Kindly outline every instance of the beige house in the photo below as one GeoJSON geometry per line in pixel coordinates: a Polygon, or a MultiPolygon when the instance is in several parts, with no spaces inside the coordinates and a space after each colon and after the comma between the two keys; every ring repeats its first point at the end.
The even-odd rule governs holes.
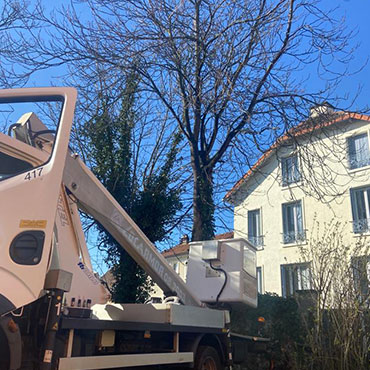
{"type": "Polygon", "coordinates": [[[342,112],[335,112],[331,106],[325,104],[312,110],[309,118],[276,142],[236,184],[227,194],[225,199],[234,206],[234,225],[235,237],[245,237],[257,247],[257,262],[258,288],[260,293],[271,292],[284,296],[290,295],[299,290],[306,290],[310,288],[310,263],[301,263],[299,248],[308,245],[311,233],[317,224],[322,225],[334,219],[343,223],[345,241],[353,244],[360,235],[368,235],[370,231],[370,156],[369,142],[370,117],[354,113],[342,112]]]}

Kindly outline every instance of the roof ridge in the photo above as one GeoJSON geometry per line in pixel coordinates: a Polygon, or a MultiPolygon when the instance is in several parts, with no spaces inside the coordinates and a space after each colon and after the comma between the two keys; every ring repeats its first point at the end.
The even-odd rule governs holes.
{"type": "MultiPolygon", "coordinates": [[[[224,200],[228,201],[230,198],[251,175],[255,171],[256,171],[263,162],[268,159],[275,149],[276,149],[285,142],[293,137],[297,137],[314,131],[324,127],[328,127],[334,124],[346,121],[350,119],[362,120],[370,122],[370,116],[361,113],[341,111],[339,112],[335,112],[330,114],[330,116],[337,116],[329,120],[320,122],[317,118],[310,118],[289,129],[286,133],[275,141],[261,156],[256,162],[234,185],[225,195],[224,200]],[[303,126],[314,123],[315,121],[320,123],[316,126],[312,125],[306,128],[303,126]]],[[[325,115],[326,117],[329,115],[325,115]]]]}

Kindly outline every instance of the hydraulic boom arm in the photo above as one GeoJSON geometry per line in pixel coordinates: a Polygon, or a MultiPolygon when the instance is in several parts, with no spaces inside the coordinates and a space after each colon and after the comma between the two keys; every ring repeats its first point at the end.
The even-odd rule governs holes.
{"type": "Polygon", "coordinates": [[[130,217],[104,187],[94,175],[80,159],[77,155],[72,156],[67,155],[63,177],[63,181],[68,190],[72,193],[75,198],[79,208],[91,216],[101,224],[131,256],[153,279],[159,286],[163,290],[166,295],[177,295],[185,305],[202,306],[202,304],[189,290],[183,281],[179,276],[168,264],[145,235],[130,217]]]}

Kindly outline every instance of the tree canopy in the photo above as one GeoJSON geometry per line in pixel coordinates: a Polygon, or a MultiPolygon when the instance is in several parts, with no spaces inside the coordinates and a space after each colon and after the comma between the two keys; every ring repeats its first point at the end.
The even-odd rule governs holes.
{"type": "Polygon", "coordinates": [[[89,0],[84,2],[72,1],[70,5],[50,13],[38,6],[25,21],[25,31],[8,35],[6,60],[23,64],[23,74],[18,70],[12,77],[23,78],[37,70],[65,64],[69,66],[67,80],[72,81],[87,96],[102,73],[109,82],[106,87],[110,95],[119,93],[123,75],[132,69],[140,78],[141,97],[151,108],[151,113],[166,118],[169,131],[179,128],[188,144],[184,157],[190,164],[188,171],[192,178],[193,241],[213,237],[215,225],[215,198],[221,185],[225,189],[278,137],[307,116],[309,106],[324,100],[337,104],[335,89],[341,78],[347,74],[348,63],[352,57],[351,32],[346,31],[344,19],[337,16],[336,10],[323,9],[323,1],[315,0],[156,0],[152,1],[140,0],[89,0]],[[309,83],[306,68],[315,68],[315,74],[325,81],[319,88],[309,83]],[[95,73],[98,64],[100,73],[95,73]],[[33,28],[27,25],[32,21],[33,28]]]}

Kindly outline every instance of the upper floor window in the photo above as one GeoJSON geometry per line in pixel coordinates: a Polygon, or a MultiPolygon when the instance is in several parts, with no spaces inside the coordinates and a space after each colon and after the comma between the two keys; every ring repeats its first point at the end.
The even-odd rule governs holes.
{"type": "Polygon", "coordinates": [[[359,135],[348,138],[348,147],[349,165],[350,169],[354,169],[370,165],[370,154],[369,147],[368,134],[364,133],[359,135]]]}
{"type": "Polygon", "coordinates": [[[290,184],[298,182],[301,178],[299,169],[299,165],[298,156],[296,155],[292,155],[281,160],[282,176],[282,186],[286,186],[290,184]]]}
{"type": "Polygon", "coordinates": [[[174,269],[176,273],[179,273],[179,269],[180,265],[179,267],[179,262],[175,262],[173,265],[173,269],[174,269]]]}
{"type": "Polygon", "coordinates": [[[301,201],[296,201],[298,202],[288,203],[282,205],[283,219],[283,243],[286,244],[300,242],[305,240],[305,231],[303,227],[302,206],[301,201]]]}
{"type": "Polygon", "coordinates": [[[282,292],[282,295],[285,297],[294,295],[297,291],[310,290],[312,289],[310,263],[300,263],[298,264],[281,265],[282,292]]]}
{"type": "Polygon", "coordinates": [[[363,188],[355,189],[351,189],[351,200],[353,220],[353,229],[354,233],[359,233],[368,232],[370,229],[370,187],[365,187],[363,188]]]}
{"type": "Polygon", "coordinates": [[[262,227],[261,222],[261,214],[260,209],[256,209],[258,210],[254,210],[248,211],[248,239],[254,246],[258,247],[263,245],[262,227]]]}

